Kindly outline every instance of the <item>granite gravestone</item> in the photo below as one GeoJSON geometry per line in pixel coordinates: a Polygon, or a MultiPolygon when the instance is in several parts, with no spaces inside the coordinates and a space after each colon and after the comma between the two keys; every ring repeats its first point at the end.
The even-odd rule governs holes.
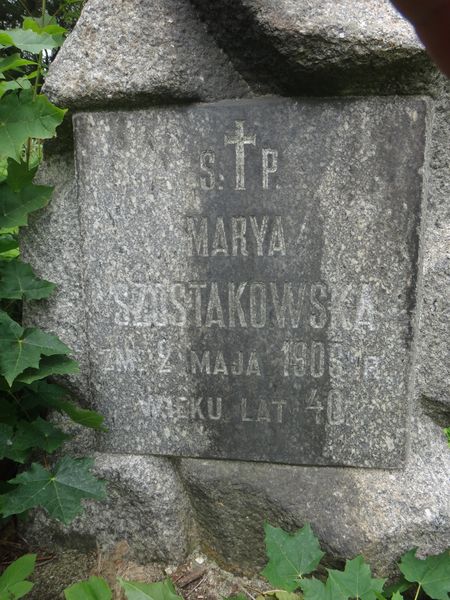
{"type": "Polygon", "coordinates": [[[421,553],[438,553],[450,545],[449,450],[441,428],[449,419],[448,321],[450,216],[448,198],[450,88],[431,67],[412,29],[385,0],[277,0],[193,0],[88,0],[77,24],[49,69],[44,89],[58,105],[71,107],[75,117],[76,170],[70,139],[63,155],[48,147],[41,181],[56,186],[51,205],[34,216],[23,234],[22,254],[41,276],[58,284],[50,301],[26,306],[26,322],[59,334],[81,362],[81,373],[70,381],[85,406],[97,405],[107,416],[111,433],[99,440],[78,434],[68,451],[95,457],[95,471],[109,482],[106,503],[87,503],[85,514],[63,529],[36,513],[26,538],[79,549],[81,543],[107,551],[125,539],[135,560],[178,562],[198,545],[231,567],[257,572],[264,561],[263,521],[294,529],[309,521],[333,560],[362,553],[380,575],[386,576],[403,552],[418,546],[421,553]],[[236,189],[236,143],[224,140],[240,138],[242,125],[245,190],[236,189]],[[319,360],[324,349],[323,376],[311,374],[311,343],[319,360]],[[265,293],[266,326],[250,313],[250,297],[260,310],[265,293]],[[416,262],[420,195],[424,195],[419,254],[416,262]],[[286,282],[285,313],[275,313],[274,288],[281,308],[286,282]],[[424,133],[424,104],[413,95],[427,94],[427,127],[424,133]],[[201,319],[196,321],[194,292],[200,294],[201,319]],[[257,461],[253,458],[310,463],[299,465],[257,461]],[[252,97],[251,103],[210,104],[252,97]],[[209,459],[219,454],[253,461],[209,459]],[[264,233],[260,256],[254,231],[264,233]],[[400,468],[347,468],[353,464],[400,468]],[[279,97],[311,96],[311,100],[286,100],[279,97]],[[229,305],[234,307],[234,328],[230,326],[229,305]],[[223,419],[215,419],[219,397],[223,419]],[[263,159],[269,187],[263,186],[263,159]],[[313,100],[319,95],[335,97],[328,101],[313,100]],[[275,94],[277,101],[254,97],[275,94]],[[278,405],[286,419],[278,424],[278,405]]]}
{"type": "Polygon", "coordinates": [[[420,99],[330,100],[261,99],[135,111],[79,113],[75,118],[77,170],[80,200],[92,389],[97,407],[106,417],[109,430],[101,448],[108,451],[305,464],[395,468],[403,464],[407,439],[408,347],[410,343],[424,158],[426,103],[420,99]]]}

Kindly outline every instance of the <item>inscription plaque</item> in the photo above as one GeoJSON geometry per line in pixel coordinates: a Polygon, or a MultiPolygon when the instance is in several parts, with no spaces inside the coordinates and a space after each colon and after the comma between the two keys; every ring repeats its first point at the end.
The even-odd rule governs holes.
{"type": "Polygon", "coordinates": [[[109,431],[101,444],[109,451],[280,462],[294,464],[337,465],[396,468],[404,462],[407,436],[409,362],[424,157],[426,103],[419,98],[333,100],[265,99],[131,111],[82,113],[75,117],[77,164],[93,401],[106,417],[109,431]]]}

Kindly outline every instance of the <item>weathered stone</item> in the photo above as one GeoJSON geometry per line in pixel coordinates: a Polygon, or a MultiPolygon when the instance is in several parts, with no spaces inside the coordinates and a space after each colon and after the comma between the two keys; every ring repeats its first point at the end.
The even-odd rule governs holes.
{"type": "Polygon", "coordinates": [[[166,100],[209,100],[227,97],[240,97],[248,94],[249,88],[232,66],[228,58],[208,35],[204,25],[199,21],[191,4],[185,0],[159,0],[151,1],[119,0],[113,1],[93,0],[87,4],[73,32],[59,53],[46,80],[45,91],[55,102],[65,106],[98,105],[103,106],[109,103],[153,103],[166,100]]]}
{"type": "Polygon", "coordinates": [[[420,309],[420,334],[417,338],[418,349],[417,374],[418,385],[417,392],[421,396],[426,412],[432,415],[437,422],[446,427],[450,426],[450,344],[449,325],[450,271],[450,205],[448,200],[450,196],[450,176],[449,172],[450,156],[450,83],[447,79],[443,84],[436,103],[430,147],[429,197],[423,247],[423,300],[420,309]]]}
{"type": "Polygon", "coordinates": [[[425,134],[425,104],[419,100],[300,101],[267,99],[185,108],[82,114],[75,116],[77,166],[85,271],[86,310],[90,342],[92,401],[105,415],[109,431],[101,445],[108,451],[245,459],[306,464],[338,464],[388,468],[402,466],[405,452],[409,349],[422,184],[425,134]]]}
{"type": "MultiPolygon", "coordinates": [[[[147,104],[240,97],[263,92],[287,94],[412,93],[426,89],[436,98],[428,101],[434,118],[427,130],[428,167],[418,175],[414,168],[401,183],[416,181],[407,197],[414,199],[423,178],[427,209],[420,239],[416,286],[403,282],[403,289],[415,290],[410,299],[416,310],[403,324],[414,324],[411,348],[400,348],[396,360],[409,359],[410,387],[402,392],[403,404],[409,406],[406,456],[390,453],[391,466],[400,465],[396,470],[276,465],[186,458],[171,460],[131,456],[137,446],[128,445],[129,456],[97,455],[103,474],[112,481],[112,504],[88,503],[88,514],[79,520],[84,543],[94,544],[97,537],[106,547],[125,536],[140,558],[156,555],[155,538],[161,535],[165,541],[162,560],[178,559],[189,546],[193,529],[185,492],[189,495],[199,529],[199,538],[206,550],[238,568],[252,569],[263,561],[262,524],[265,519],[291,529],[311,521],[330,558],[344,558],[362,551],[380,573],[390,568],[403,551],[417,545],[421,553],[438,552],[450,544],[449,452],[444,438],[435,422],[449,424],[448,247],[449,215],[449,99],[407,24],[392,12],[387,2],[304,2],[257,0],[192,1],[195,9],[188,2],[163,0],[156,3],[90,0],[74,33],[51,68],[47,88],[56,100],[76,107],[147,104]],[[147,536],[148,525],[173,518],[173,530],[164,526],[147,536]],[[152,492],[158,478],[164,483],[160,495],[152,492]],[[167,532],[175,533],[176,544],[169,543],[167,532]],[[183,483],[171,469],[175,464],[183,483]],[[126,465],[138,473],[135,478],[126,465]]],[[[49,313],[36,302],[28,307],[25,318],[57,332],[84,359],[91,350],[94,377],[110,377],[98,371],[97,336],[86,337],[83,301],[90,312],[89,295],[82,296],[81,233],[76,216],[80,212],[84,240],[93,239],[88,211],[94,199],[78,206],[74,187],[71,160],[53,158],[45,171],[59,184],[51,208],[38,214],[25,241],[25,253],[40,273],[61,285],[59,295],[49,301],[49,313]],[[71,300],[67,309],[65,295],[71,300]]],[[[94,178],[117,193],[105,174],[111,161],[140,171],[144,184],[148,179],[145,162],[136,167],[136,158],[126,157],[125,136],[111,137],[111,148],[96,147],[94,151],[105,154],[94,178]]],[[[332,264],[340,255],[331,242],[333,227],[339,230],[335,238],[350,234],[344,213],[334,212],[341,198],[337,193],[322,215],[328,225],[326,253],[332,264]]],[[[36,536],[75,547],[81,543],[70,528],[64,531],[38,519],[33,526],[36,536]]],[[[367,425],[367,444],[378,458],[389,456],[387,431],[376,419],[367,425]]],[[[331,165],[323,185],[344,190],[356,166],[340,157],[336,166],[331,165]]],[[[142,249],[157,263],[166,250],[159,240],[142,238],[142,249]]],[[[143,393],[129,384],[111,402],[133,404],[143,393]]],[[[411,265],[405,240],[392,236],[396,243],[384,249],[411,265]]],[[[87,386],[89,365],[83,361],[83,375],[76,385],[88,402],[92,402],[87,386]]],[[[129,239],[143,228],[134,212],[130,217],[129,239]]],[[[380,232],[395,228],[395,215],[379,221],[380,232]]],[[[111,236],[123,215],[108,210],[111,236]]],[[[360,144],[366,152],[372,125],[368,119],[360,144]]],[[[391,143],[401,164],[404,150],[397,135],[391,143]]],[[[358,182],[366,194],[355,200],[368,205],[373,191],[358,182]]],[[[141,163],[152,139],[142,139],[141,163]]],[[[165,222],[170,223],[170,207],[158,206],[161,216],[166,208],[165,222]]],[[[89,155],[79,156],[80,166],[89,166],[89,155]]],[[[138,184],[128,175],[127,185],[131,191],[138,184]]],[[[91,443],[88,439],[77,445],[84,452],[91,443]]],[[[127,238],[124,249],[137,247],[127,238]]],[[[346,437],[339,450],[351,447],[346,437]]],[[[386,347],[392,352],[390,331],[386,347]]],[[[127,188],[124,201],[132,204],[127,188]]],[[[105,413],[112,413],[103,397],[105,413]]],[[[157,197],[148,210],[156,210],[157,197]]],[[[99,246],[90,247],[94,258],[99,246]]],[[[134,131],[137,144],[142,132],[134,131]]],[[[388,169],[394,186],[396,175],[388,169]]],[[[181,205],[185,200],[182,194],[176,199],[181,205]]],[[[367,257],[371,266],[377,255],[367,257]]],[[[167,230],[167,239],[177,239],[167,230]]],[[[371,216],[365,212],[361,224],[371,216]]],[[[182,144],[172,137],[170,144],[182,144]]],[[[367,161],[368,175],[373,161],[367,161]]],[[[374,243],[370,235],[363,242],[374,243]]]]}
{"type": "Polygon", "coordinates": [[[50,519],[40,510],[34,513],[26,531],[27,541],[40,547],[54,544],[91,550],[97,548],[102,552],[109,552],[120,542],[127,542],[129,547],[129,557],[142,562],[158,561],[163,562],[182,561],[189,552],[194,526],[189,503],[179,478],[166,458],[123,455],[96,454],[94,473],[108,482],[108,498],[100,503],[84,501],[84,512],[67,527],[50,519]],[[45,541],[41,538],[43,530],[47,531],[45,541]]]}
{"type": "Polygon", "coordinates": [[[193,0],[217,42],[231,58],[235,66],[252,88],[264,93],[301,94],[400,93],[423,88],[432,76],[422,47],[409,23],[394,11],[390,3],[384,0],[312,0],[299,2],[295,0],[223,0],[217,3],[206,0],[193,0]]]}

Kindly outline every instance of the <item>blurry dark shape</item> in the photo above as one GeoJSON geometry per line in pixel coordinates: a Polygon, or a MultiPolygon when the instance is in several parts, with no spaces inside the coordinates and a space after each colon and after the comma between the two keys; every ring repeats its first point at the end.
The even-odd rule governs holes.
{"type": "Polygon", "coordinates": [[[418,35],[432,58],[443,72],[450,78],[450,0],[392,0],[394,4],[400,11],[414,26],[418,35]]]}

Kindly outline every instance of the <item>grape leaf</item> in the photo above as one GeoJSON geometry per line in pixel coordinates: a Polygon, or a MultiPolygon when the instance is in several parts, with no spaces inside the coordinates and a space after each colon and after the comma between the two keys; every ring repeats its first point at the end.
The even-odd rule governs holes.
{"type": "Polygon", "coordinates": [[[168,579],[164,581],[155,583],[148,584],[130,581],[125,581],[121,578],[118,579],[125,593],[128,600],[182,600],[182,598],[176,594],[176,591],[172,582],[168,579]]]}
{"type": "Polygon", "coordinates": [[[7,47],[13,46],[25,51],[37,54],[41,51],[47,49],[56,48],[60,46],[60,41],[47,32],[38,33],[31,29],[18,29],[0,30],[0,45],[7,47]]]}
{"type": "Polygon", "coordinates": [[[412,549],[403,556],[399,565],[400,570],[408,581],[419,583],[425,592],[434,600],[448,600],[450,597],[450,549],[438,555],[430,556],[423,560],[419,559],[415,556],[417,549],[412,549]]]}
{"type": "Polygon", "coordinates": [[[27,185],[19,191],[15,192],[4,182],[0,184],[0,228],[8,228],[18,226],[24,226],[28,224],[27,218],[29,213],[46,206],[52,194],[53,188],[46,186],[39,186],[31,184],[27,185]]]}
{"type": "Polygon", "coordinates": [[[5,378],[9,385],[11,386],[15,378],[29,367],[38,368],[41,355],[49,356],[54,355],[68,354],[71,350],[55,336],[35,328],[30,328],[24,329],[4,312],[0,312],[0,345],[2,349],[0,356],[0,372],[5,378]]]}
{"type": "Polygon", "coordinates": [[[16,70],[23,66],[27,65],[36,64],[36,62],[22,58],[18,52],[14,54],[10,55],[0,59],[0,72],[4,72],[8,70],[16,70]]]}
{"type": "Polygon", "coordinates": [[[64,355],[53,355],[55,356],[43,357],[41,360],[38,368],[30,368],[25,370],[22,374],[17,377],[17,381],[29,384],[52,375],[58,375],[75,374],[79,373],[79,367],[78,362],[64,355]]]}
{"type": "Polygon", "coordinates": [[[66,600],[112,600],[112,592],[104,579],[92,575],[87,581],[79,582],[65,589],[64,593],[66,600]]]}
{"type": "Polygon", "coordinates": [[[0,600],[14,600],[22,597],[32,589],[33,583],[24,580],[33,572],[36,559],[36,554],[27,554],[14,561],[11,565],[9,565],[0,577],[0,600]]]}
{"type": "Polygon", "coordinates": [[[0,298],[7,299],[20,299],[35,300],[48,297],[54,290],[55,284],[39,278],[34,273],[30,265],[17,260],[14,260],[9,262],[0,264],[0,298]]]}
{"type": "Polygon", "coordinates": [[[17,486],[12,490],[4,495],[1,509],[4,517],[23,512],[34,507],[41,506],[53,517],[67,524],[71,522],[75,516],[82,511],[81,500],[84,498],[105,499],[105,484],[93,476],[90,472],[93,462],[91,458],[75,459],[65,456],[56,465],[53,471],[49,471],[37,463],[33,463],[30,469],[18,475],[7,483],[17,486]]]}
{"type": "Polygon", "coordinates": [[[324,554],[321,550],[317,539],[314,535],[308,523],[300,530],[292,535],[278,528],[265,524],[265,537],[266,549],[269,561],[262,574],[275,587],[291,592],[299,587],[299,581],[303,576],[315,570],[324,554]]]}
{"type": "Polygon", "coordinates": [[[49,384],[43,381],[36,381],[27,387],[24,397],[21,404],[26,408],[32,408],[35,406],[48,406],[66,414],[75,422],[86,427],[99,430],[106,430],[102,425],[104,417],[95,411],[78,407],[67,399],[68,393],[66,389],[56,384],[49,384]]]}
{"type": "Polygon", "coordinates": [[[41,94],[33,98],[33,90],[24,90],[18,94],[7,94],[0,99],[0,157],[13,157],[18,163],[21,158],[23,144],[30,138],[46,139],[54,136],[57,126],[62,122],[66,110],[61,109],[50,103],[46,96],[41,94]]]}
{"type": "Polygon", "coordinates": [[[26,162],[18,162],[9,157],[8,161],[6,182],[12,190],[17,192],[28,184],[31,184],[38,167],[37,165],[33,167],[29,168],[26,162]]]}
{"type": "Polygon", "coordinates": [[[372,578],[370,567],[365,562],[363,556],[359,556],[354,559],[346,562],[344,571],[332,570],[328,570],[329,575],[326,586],[330,585],[333,599],[338,600],[358,599],[365,600],[376,600],[376,596],[375,592],[381,593],[385,580],[372,578]]]}

